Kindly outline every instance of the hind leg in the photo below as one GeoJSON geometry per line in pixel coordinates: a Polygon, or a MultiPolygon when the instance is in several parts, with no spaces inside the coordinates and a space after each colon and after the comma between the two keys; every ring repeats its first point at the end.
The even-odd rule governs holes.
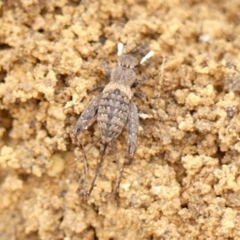
{"type": "Polygon", "coordinates": [[[101,152],[101,158],[97,165],[97,166],[94,177],[91,184],[90,188],[86,196],[85,197],[89,198],[93,189],[95,185],[96,180],[99,174],[100,169],[102,165],[106,151],[108,145],[106,143],[105,145],[104,143],[103,148],[101,152]]]}
{"type": "Polygon", "coordinates": [[[100,94],[91,100],[87,107],[86,107],[80,116],[72,132],[75,138],[76,141],[78,136],[79,135],[80,135],[82,131],[86,129],[96,121],[96,117],[98,108],[99,102],[101,98],[102,94],[100,94]]]}
{"type": "Polygon", "coordinates": [[[123,164],[120,170],[119,171],[117,180],[114,187],[114,195],[116,195],[124,172],[124,169],[126,166],[131,164],[133,157],[134,154],[136,150],[137,140],[138,129],[139,121],[138,114],[138,110],[134,102],[130,101],[130,106],[128,120],[128,124],[127,128],[128,136],[128,144],[127,155],[123,164]]]}
{"type": "Polygon", "coordinates": [[[101,93],[100,95],[92,99],[88,105],[84,110],[80,116],[74,128],[73,129],[72,133],[74,137],[76,143],[78,143],[79,148],[83,157],[84,165],[84,169],[85,175],[87,174],[88,170],[88,163],[85,152],[82,147],[81,143],[79,143],[77,138],[82,132],[82,131],[86,129],[96,121],[96,117],[97,113],[99,100],[101,99],[101,93]]]}

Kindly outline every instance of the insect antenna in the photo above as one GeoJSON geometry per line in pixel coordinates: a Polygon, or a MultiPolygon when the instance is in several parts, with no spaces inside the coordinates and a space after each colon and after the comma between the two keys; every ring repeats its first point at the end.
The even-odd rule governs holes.
{"type": "MultiPolygon", "coordinates": [[[[140,44],[134,47],[130,52],[130,54],[134,55],[134,56],[139,58],[139,64],[145,63],[144,62],[148,59],[150,58],[154,55],[154,51],[148,51],[148,47],[149,47],[147,43],[143,45],[141,44],[140,44]]],[[[118,50],[118,51],[117,55],[119,56],[123,54],[123,48],[124,46],[120,41],[117,46],[118,50]]]]}
{"type": "Polygon", "coordinates": [[[91,186],[88,193],[88,197],[90,197],[90,195],[93,189],[97,178],[101,167],[103,162],[106,151],[108,145],[106,142],[103,146],[103,148],[101,154],[101,158],[99,162],[98,163],[95,173],[95,175],[92,181],[91,186]]]}
{"type": "Polygon", "coordinates": [[[118,51],[117,54],[118,56],[122,55],[124,46],[123,43],[119,42],[117,46],[118,51]]]}
{"type": "Polygon", "coordinates": [[[149,51],[148,53],[143,56],[140,62],[140,64],[144,63],[147,59],[151,58],[154,54],[154,51],[149,51]]]}

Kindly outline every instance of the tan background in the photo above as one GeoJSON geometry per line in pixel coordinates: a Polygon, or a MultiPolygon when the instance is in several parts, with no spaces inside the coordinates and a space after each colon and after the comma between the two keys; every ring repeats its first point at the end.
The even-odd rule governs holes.
{"type": "MultiPolygon", "coordinates": [[[[85,0],[81,1],[7,0],[0,3],[0,239],[193,239],[240,239],[240,179],[239,175],[240,129],[239,98],[240,84],[239,68],[240,40],[240,1],[191,1],[181,0],[117,1],[109,0],[91,1],[85,0]],[[145,98],[135,100],[141,112],[138,147],[133,164],[126,170],[119,191],[118,202],[113,202],[108,199],[117,174],[117,168],[112,152],[108,151],[103,168],[89,200],[84,202],[76,192],[83,176],[82,158],[69,135],[79,115],[90,100],[97,92],[86,91],[108,82],[102,64],[102,59],[108,59],[112,68],[116,59],[116,45],[120,40],[130,49],[137,45],[147,43],[156,55],[141,68],[141,74],[147,72],[151,77],[139,88],[150,98],[148,103],[145,98]]],[[[93,176],[99,155],[99,144],[87,154],[91,171],[86,180],[87,189],[93,176]]],[[[81,136],[81,141],[86,149],[99,134],[96,124],[81,136]]],[[[124,160],[127,140],[125,131],[117,142],[117,155],[120,161],[124,160]]]]}

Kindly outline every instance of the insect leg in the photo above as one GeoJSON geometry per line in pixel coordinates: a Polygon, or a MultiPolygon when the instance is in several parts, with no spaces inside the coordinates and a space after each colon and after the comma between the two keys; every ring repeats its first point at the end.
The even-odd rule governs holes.
{"type": "Polygon", "coordinates": [[[84,130],[86,129],[96,121],[96,116],[100,99],[101,99],[102,93],[91,100],[89,104],[84,110],[78,120],[72,132],[75,138],[75,140],[77,140],[77,136],[84,130]]]}
{"type": "Polygon", "coordinates": [[[118,169],[119,171],[120,169],[120,167],[119,162],[117,158],[116,153],[117,152],[116,149],[116,145],[114,139],[112,139],[111,142],[111,146],[113,153],[114,157],[114,161],[116,162],[118,169]]]}
{"type": "Polygon", "coordinates": [[[148,79],[149,75],[148,74],[144,74],[139,80],[134,83],[132,87],[134,88],[138,88],[142,83],[148,79]]]}
{"type": "Polygon", "coordinates": [[[127,128],[128,136],[128,143],[127,158],[132,158],[132,157],[136,150],[137,142],[137,138],[139,122],[138,111],[136,104],[132,101],[130,103],[129,109],[128,124],[127,128]]]}
{"type": "Polygon", "coordinates": [[[86,175],[88,174],[88,162],[86,157],[86,153],[91,150],[92,147],[96,145],[96,144],[101,138],[102,137],[98,137],[85,152],[83,149],[81,144],[80,146],[80,150],[82,154],[84,162],[84,175],[81,177],[79,185],[82,187],[79,187],[77,191],[81,197],[86,198],[88,197],[88,193],[86,193],[85,187],[84,189],[86,175]]]}
{"type": "Polygon", "coordinates": [[[79,148],[83,158],[84,164],[84,170],[85,176],[88,172],[88,163],[87,159],[86,154],[82,146],[83,145],[79,143],[79,148]]]}
{"type": "Polygon", "coordinates": [[[133,96],[134,94],[134,97],[138,98],[142,98],[145,97],[148,101],[148,98],[146,94],[142,92],[141,92],[137,91],[139,92],[134,92],[133,96]]]}
{"type": "Polygon", "coordinates": [[[115,184],[113,193],[116,195],[121,181],[125,166],[130,165],[132,161],[133,154],[134,154],[136,150],[137,140],[138,126],[139,124],[138,111],[137,107],[134,102],[131,101],[130,104],[129,109],[128,124],[127,128],[128,136],[128,144],[127,155],[122,167],[119,172],[117,180],[115,184]]]}
{"type": "Polygon", "coordinates": [[[113,198],[115,199],[117,195],[117,191],[120,183],[120,179],[118,178],[121,178],[122,174],[121,172],[122,168],[120,168],[120,164],[117,158],[116,153],[116,147],[114,139],[111,142],[111,146],[113,151],[114,157],[114,159],[117,164],[118,170],[118,174],[116,182],[113,189],[113,198]]]}
{"type": "Polygon", "coordinates": [[[111,75],[111,69],[109,67],[108,61],[107,60],[103,60],[103,65],[106,73],[108,77],[109,79],[111,75]]]}
{"type": "MultiPolygon", "coordinates": [[[[100,95],[94,98],[84,110],[78,120],[72,132],[76,143],[78,142],[77,139],[78,135],[84,130],[86,129],[96,121],[96,115],[98,107],[98,104],[101,97],[101,93],[100,95]]],[[[88,164],[87,160],[86,155],[81,144],[82,143],[78,143],[80,151],[81,151],[83,157],[84,163],[84,167],[85,175],[88,171],[88,164]]]]}
{"type": "Polygon", "coordinates": [[[103,146],[103,149],[101,154],[101,158],[99,162],[98,163],[96,170],[95,175],[92,181],[91,186],[88,192],[88,196],[87,197],[89,198],[91,193],[93,189],[98,175],[103,162],[104,157],[106,152],[106,149],[108,145],[106,142],[103,146]]]}
{"type": "Polygon", "coordinates": [[[95,91],[102,92],[104,88],[105,87],[101,86],[98,85],[93,87],[92,88],[87,90],[87,92],[88,94],[95,91]]]}
{"type": "Polygon", "coordinates": [[[79,142],[79,149],[82,155],[84,162],[84,170],[85,176],[88,172],[88,163],[86,155],[87,152],[91,150],[92,147],[96,145],[97,141],[98,143],[99,141],[101,138],[102,137],[98,137],[85,152],[81,144],[79,142]]]}

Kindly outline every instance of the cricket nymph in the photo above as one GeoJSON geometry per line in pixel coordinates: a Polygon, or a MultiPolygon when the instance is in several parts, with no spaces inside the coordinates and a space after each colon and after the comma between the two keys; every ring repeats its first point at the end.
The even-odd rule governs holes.
{"type": "MultiPolygon", "coordinates": [[[[123,166],[119,173],[119,176],[114,188],[114,192],[116,192],[121,180],[124,165],[131,162],[131,159],[136,150],[137,142],[137,137],[139,121],[138,116],[138,108],[132,100],[133,93],[132,92],[132,88],[136,88],[147,78],[145,77],[136,82],[138,68],[140,64],[139,57],[132,54],[124,54],[118,57],[117,64],[113,70],[110,70],[106,62],[104,66],[107,73],[110,78],[110,82],[105,87],[102,93],[91,100],[89,104],[84,110],[78,120],[76,125],[73,130],[73,135],[77,138],[80,133],[91,125],[96,121],[97,121],[100,132],[100,138],[103,145],[103,149],[100,162],[98,164],[96,172],[90,189],[86,195],[89,197],[93,188],[100,168],[102,164],[104,155],[107,147],[110,143],[114,148],[114,141],[121,133],[127,122],[128,144],[127,153],[127,157],[123,166]]],[[[150,52],[152,56],[154,52],[150,52]]]]}

